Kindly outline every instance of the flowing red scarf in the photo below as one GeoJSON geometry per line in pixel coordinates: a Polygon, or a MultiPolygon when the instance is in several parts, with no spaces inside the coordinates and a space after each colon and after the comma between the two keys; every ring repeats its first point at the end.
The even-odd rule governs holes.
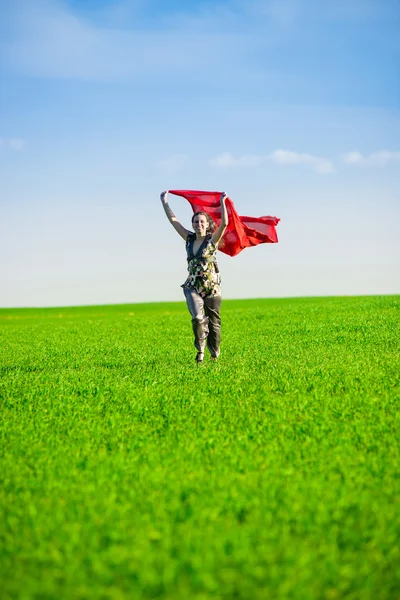
{"type": "MultiPolygon", "coordinates": [[[[257,245],[261,243],[277,243],[278,239],[275,227],[281,219],[270,216],[257,217],[239,216],[230,198],[226,198],[226,206],[228,214],[228,225],[223,237],[223,242],[219,247],[220,251],[231,256],[235,256],[245,248],[257,245]]],[[[220,192],[195,191],[191,190],[169,190],[169,193],[185,198],[191,205],[194,213],[202,211],[208,213],[218,226],[221,222],[220,192]]]]}

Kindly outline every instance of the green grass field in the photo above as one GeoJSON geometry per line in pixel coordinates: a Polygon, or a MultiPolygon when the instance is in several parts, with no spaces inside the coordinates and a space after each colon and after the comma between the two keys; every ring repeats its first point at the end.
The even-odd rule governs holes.
{"type": "Polygon", "coordinates": [[[222,308],[223,328],[222,354],[218,362],[195,365],[189,312],[183,303],[48,309],[0,309],[1,486],[0,503],[4,518],[0,519],[1,599],[232,599],[370,600],[400,599],[400,419],[398,410],[400,373],[400,296],[224,301],[222,308]]]}

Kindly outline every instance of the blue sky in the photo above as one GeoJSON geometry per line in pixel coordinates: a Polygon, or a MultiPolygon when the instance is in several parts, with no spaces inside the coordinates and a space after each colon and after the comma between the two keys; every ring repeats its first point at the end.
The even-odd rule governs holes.
{"type": "MultiPolygon", "coordinates": [[[[400,4],[395,0],[357,0],[320,3],[315,0],[223,0],[219,2],[164,0],[0,0],[0,254],[0,306],[53,306],[174,300],[183,300],[180,285],[186,276],[185,247],[164,216],[158,197],[163,189],[185,188],[227,191],[240,214],[279,216],[279,243],[246,250],[233,259],[220,254],[224,298],[400,293],[400,246],[398,230],[400,211],[400,92],[399,53],[400,4]]],[[[185,226],[190,227],[190,209],[183,199],[171,198],[172,208],[185,226]]]]}

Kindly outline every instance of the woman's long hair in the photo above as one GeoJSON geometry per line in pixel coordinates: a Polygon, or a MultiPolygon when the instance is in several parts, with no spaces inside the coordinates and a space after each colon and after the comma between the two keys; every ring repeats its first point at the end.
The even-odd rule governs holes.
{"type": "Polygon", "coordinates": [[[193,223],[196,216],[202,215],[206,217],[207,221],[207,228],[206,232],[207,234],[211,234],[215,231],[216,227],[216,224],[209,214],[206,212],[200,211],[193,214],[191,222],[193,223]]]}

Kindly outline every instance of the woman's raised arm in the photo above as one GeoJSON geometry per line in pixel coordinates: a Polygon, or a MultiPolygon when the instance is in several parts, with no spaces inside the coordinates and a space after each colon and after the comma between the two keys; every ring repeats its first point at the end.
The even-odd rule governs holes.
{"type": "Polygon", "coordinates": [[[181,225],[175,216],[168,203],[167,199],[168,195],[168,190],[161,193],[160,197],[166,216],[177,232],[185,241],[189,232],[186,228],[181,225]]]}
{"type": "Polygon", "coordinates": [[[227,196],[225,192],[223,192],[220,197],[221,213],[221,224],[217,229],[212,236],[214,243],[217,245],[221,239],[225,231],[228,224],[228,215],[225,203],[227,196]]]}

